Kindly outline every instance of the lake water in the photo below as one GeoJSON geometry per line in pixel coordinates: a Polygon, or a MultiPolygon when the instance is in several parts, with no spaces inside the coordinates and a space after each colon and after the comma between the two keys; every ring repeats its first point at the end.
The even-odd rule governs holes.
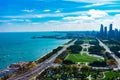
{"type": "Polygon", "coordinates": [[[19,32],[15,33],[15,32],[13,33],[0,33],[0,70],[3,70],[4,69],[12,63],[14,63],[22,61],[33,61],[38,59],[52,50],[60,45],[61,45],[69,41],[70,40],[52,39],[42,39],[44,38],[38,39],[31,39],[32,36],[41,36],[48,35],[46,36],[51,35],[65,35],[65,33],[61,33],[49,32],[25,32],[17,33],[19,32]]]}

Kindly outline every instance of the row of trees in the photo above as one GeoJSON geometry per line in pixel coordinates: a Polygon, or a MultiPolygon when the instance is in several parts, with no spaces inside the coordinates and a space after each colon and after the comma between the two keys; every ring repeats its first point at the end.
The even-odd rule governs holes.
{"type": "Polygon", "coordinates": [[[99,62],[101,61],[95,61],[89,64],[90,66],[99,67],[106,67],[106,65],[107,65],[105,61],[99,62]]]}
{"type": "MultiPolygon", "coordinates": [[[[105,52],[105,49],[99,45],[100,44],[96,41],[95,43],[95,41],[91,43],[95,45],[89,48],[89,50],[90,54],[94,54],[104,57],[105,60],[101,62],[97,61],[96,61],[92,63],[90,63],[90,66],[101,67],[107,67],[108,66],[112,68],[117,66],[117,62],[115,60],[110,54],[111,53],[105,52]]],[[[119,50],[119,48],[118,47],[114,47],[113,49],[112,47],[113,51],[119,50]],[[117,49],[114,49],[115,48],[117,49]]],[[[110,44],[110,43],[109,42],[109,44],[110,44]]]]}
{"type": "MultiPolygon", "coordinates": [[[[94,70],[89,67],[85,66],[82,67],[80,71],[79,68],[76,66],[72,66],[62,65],[64,66],[60,66],[56,68],[54,68],[52,67],[43,72],[42,74],[37,76],[36,80],[38,79],[39,80],[39,79],[42,80],[68,80],[72,79],[79,80],[86,80],[89,75],[91,74],[94,79],[97,79],[101,74],[102,73],[98,70],[94,70]]],[[[103,77],[102,75],[101,79],[103,77]]]]}
{"type": "Polygon", "coordinates": [[[106,44],[113,44],[120,45],[120,42],[116,40],[110,39],[103,42],[106,44]]]}
{"type": "Polygon", "coordinates": [[[88,51],[89,51],[89,54],[95,54],[101,56],[103,56],[103,52],[106,50],[104,48],[100,46],[98,41],[97,40],[93,40],[93,41],[88,42],[94,46],[92,46],[90,47],[88,51]]]}
{"type": "Polygon", "coordinates": [[[101,56],[103,56],[103,52],[106,50],[104,48],[98,45],[96,45],[89,48],[90,55],[91,54],[95,54],[101,56]]]}
{"type": "Polygon", "coordinates": [[[84,43],[85,42],[81,39],[77,39],[77,42],[76,40],[75,45],[80,45],[84,43]]]}
{"type": "Polygon", "coordinates": [[[95,39],[93,39],[89,41],[89,44],[94,45],[98,45],[100,43],[95,39]]]}
{"type": "Polygon", "coordinates": [[[108,67],[108,66],[112,68],[115,67],[117,67],[117,63],[113,57],[108,53],[106,53],[102,56],[106,59],[105,60],[101,62],[99,61],[95,61],[89,64],[90,66],[99,67],[108,67]]]}
{"type": "Polygon", "coordinates": [[[116,40],[108,40],[103,42],[108,45],[111,51],[114,52],[115,55],[120,58],[120,42],[116,40]]]}
{"type": "Polygon", "coordinates": [[[66,60],[65,61],[66,56],[71,52],[68,50],[66,50],[56,58],[54,62],[56,63],[63,64],[67,65],[74,64],[72,61],[66,60]]]}
{"type": "Polygon", "coordinates": [[[68,51],[69,49],[70,53],[75,54],[81,53],[80,52],[82,49],[83,48],[79,45],[75,45],[77,44],[73,45],[67,48],[68,51]]]}
{"type": "Polygon", "coordinates": [[[52,56],[52,55],[56,53],[64,47],[60,46],[59,47],[55,49],[51,52],[44,56],[38,60],[37,59],[36,63],[40,63],[52,56]]]}
{"type": "Polygon", "coordinates": [[[98,55],[104,57],[105,60],[101,62],[97,61],[95,61],[89,64],[91,66],[98,67],[102,67],[113,66],[111,67],[116,66],[116,62],[113,58],[109,53],[105,52],[105,49],[98,44],[100,43],[96,40],[92,41],[89,43],[94,44],[94,46],[92,46],[89,48],[89,52],[91,52],[88,54],[93,54],[98,55]]]}
{"type": "Polygon", "coordinates": [[[114,45],[116,46],[112,46],[110,47],[111,51],[113,51],[115,55],[119,57],[120,59],[120,45],[114,45]]]}
{"type": "Polygon", "coordinates": [[[66,45],[74,41],[76,39],[73,39],[71,40],[64,44],[66,45]]]}

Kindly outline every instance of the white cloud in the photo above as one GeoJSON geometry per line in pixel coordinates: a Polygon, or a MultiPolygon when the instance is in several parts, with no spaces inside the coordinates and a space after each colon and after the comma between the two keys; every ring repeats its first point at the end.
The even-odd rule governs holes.
{"type": "Polygon", "coordinates": [[[5,23],[10,21],[8,20],[0,20],[0,22],[4,22],[2,23],[6,22],[5,23]]]}
{"type": "MultiPolygon", "coordinates": [[[[65,1],[69,1],[78,2],[91,3],[91,4],[83,6],[79,6],[81,7],[86,8],[97,6],[107,5],[110,4],[108,5],[112,4],[117,4],[117,0],[63,0],[65,1]]],[[[112,6],[113,5],[111,5],[111,6],[112,6]]]]}
{"type": "Polygon", "coordinates": [[[32,14],[22,15],[10,16],[0,16],[0,18],[20,18],[18,19],[22,18],[24,19],[27,18],[37,18],[50,17],[60,17],[65,15],[60,13],[58,14],[32,14]]]}
{"type": "Polygon", "coordinates": [[[120,10],[118,9],[114,10],[116,9],[112,10],[103,10],[106,12],[110,12],[108,13],[115,12],[120,12],[120,10]]]}
{"type": "Polygon", "coordinates": [[[59,23],[61,21],[51,20],[46,23],[59,23]]]}
{"type": "MultiPolygon", "coordinates": [[[[87,15],[91,15],[92,17],[102,17],[102,16],[104,17],[105,16],[108,14],[106,12],[108,12],[108,10],[105,12],[105,11],[102,11],[102,10],[95,10],[95,9],[92,9],[88,11],[78,11],[78,12],[62,13],[59,10],[57,10],[57,14],[55,13],[53,14],[53,13],[48,13],[48,14],[26,14],[26,15],[14,15],[14,16],[0,16],[0,18],[19,18],[20,19],[21,18],[25,19],[25,18],[43,18],[43,17],[64,17],[64,16],[76,15],[76,16],[85,15],[87,14],[87,15]]],[[[112,11],[112,10],[111,11],[112,11]]],[[[120,11],[120,10],[119,10],[120,11]]],[[[110,11],[109,12],[110,12],[110,11]]]]}
{"type": "Polygon", "coordinates": [[[70,17],[72,16],[66,17],[64,17],[63,20],[95,20],[97,18],[98,19],[99,18],[103,18],[108,16],[108,14],[104,11],[92,9],[83,13],[81,13],[81,16],[74,16],[70,17]]]}
{"type": "Polygon", "coordinates": [[[30,24],[35,24],[36,25],[37,24],[41,24],[37,22],[33,22],[33,23],[30,24]]]}
{"type": "Polygon", "coordinates": [[[35,9],[31,10],[26,9],[21,11],[25,12],[29,12],[27,13],[32,12],[35,11],[33,10],[35,9]]]}
{"type": "Polygon", "coordinates": [[[6,23],[9,24],[10,23],[11,24],[13,22],[31,22],[31,20],[27,19],[10,19],[8,20],[0,20],[0,22],[6,23]]]}
{"type": "Polygon", "coordinates": [[[23,19],[12,19],[9,21],[18,21],[23,22],[25,20],[23,19]]]}
{"type": "MultiPolygon", "coordinates": [[[[119,23],[120,19],[117,17],[120,17],[120,14],[119,14],[115,16],[110,16],[107,18],[101,18],[93,20],[78,19],[71,20],[67,21],[69,20],[62,22],[64,23],[60,23],[65,25],[62,25],[62,27],[65,26],[63,27],[68,26],[69,26],[69,29],[72,30],[99,30],[100,28],[100,24],[103,24],[109,28],[109,24],[112,23],[113,23],[113,28],[117,28],[120,29],[120,24],[119,23]]],[[[60,24],[58,25],[60,26],[60,24]]]]}
{"type": "Polygon", "coordinates": [[[92,3],[113,3],[114,1],[118,1],[116,0],[65,0],[63,1],[68,1],[79,2],[92,3]]]}
{"type": "Polygon", "coordinates": [[[86,15],[84,16],[89,15],[93,17],[93,18],[97,18],[104,17],[108,15],[108,11],[109,13],[112,12],[120,12],[120,10],[99,10],[91,9],[88,11],[82,11],[74,12],[66,13],[62,13],[61,14],[57,9],[57,12],[59,12],[59,13],[55,14],[57,13],[52,14],[31,14],[33,15],[29,14],[23,15],[9,16],[0,16],[0,17],[5,18],[37,18],[50,17],[61,17],[65,16],[74,15],[78,16],[83,15],[83,16],[86,15]]]}
{"type": "MultiPolygon", "coordinates": [[[[47,22],[43,23],[37,22],[32,22],[28,24],[20,25],[18,26],[20,27],[15,27],[17,25],[13,24],[9,25],[5,25],[6,27],[10,27],[9,28],[5,28],[3,25],[3,30],[0,31],[16,31],[14,30],[19,31],[61,31],[59,30],[64,31],[71,31],[69,30],[74,31],[78,30],[76,31],[82,30],[80,31],[91,30],[99,30],[100,28],[100,24],[104,24],[105,26],[109,27],[109,25],[112,21],[113,23],[113,28],[117,28],[120,29],[120,23],[119,25],[120,17],[119,19],[120,15],[120,14],[118,14],[114,16],[110,16],[106,18],[101,18],[93,20],[87,20],[75,17],[76,18],[72,17],[71,18],[71,19],[74,18],[74,20],[67,20],[70,18],[66,19],[62,20],[64,21],[51,20],[47,22]],[[14,27],[12,27],[13,25],[14,27]]],[[[79,15],[78,17],[80,17],[79,15]]],[[[88,17],[90,17],[89,15],[88,17]]]]}
{"type": "MultiPolygon", "coordinates": [[[[33,27],[34,26],[35,28],[34,29],[34,30],[42,30],[40,31],[45,30],[99,30],[99,27],[101,23],[102,23],[108,26],[112,21],[114,25],[114,27],[119,28],[120,28],[120,23],[119,25],[120,18],[119,20],[120,14],[118,14],[114,16],[111,16],[107,13],[110,12],[120,12],[120,10],[99,10],[91,9],[87,11],[82,11],[67,13],[62,13],[60,12],[52,14],[31,14],[33,15],[29,14],[25,15],[13,16],[0,16],[0,17],[7,18],[11,18],[11,21],[26,21],[27,23],[26,22],[24,27],[28,26],[32,26],[33,27]],[[41,18],[44,17],[64,17],[63,20],[59,21],[55,20],[51,20],[47,22],[43,23],[37,22],[33,22],[29,19],[27,18],[41,18]],[[39,27],[36,27],[37,25],[39,27]],[[73,15],[75,16],[70,16],[73,15]],[[36,28],[37,28],[39,29],[35,29],[36,28]]],[[[6,22],[6,23],[10,21],[6,20],[0,20],[0,22],[6,22]]],[[[32,32],[32,27],[31,29],[32,32]]]]}
{"type": "Polygon", "coordinates": [[[100,10],[90,9],[92,10],[89,10],[87,14],[94,18],[99,18],[104,17],[109,15],[104,11],[100,10]]]}
{"type": "Polygon", "coordinates": [[[75,17],[64,17],[63,20],[95,20],[91,17],[85,16],[79,16],[75,17]]]}
{"type": "MultiPolygon", "coordinates": [[[[93,3],[94,4],[86,5],[86,6],[82,6],[84,8],[94,7],[94,6],[102,6],[102,5],[105,5],[105,3],[93,3]]],[[[81,7],[81,6],[80,7],[81,7]]]]}
{"type": "Polygon", "coordinates": [[[47,10],[43,10],[43,12],[50,12],[52,10],[49,9],[45,9],[47,10]]]}
{"type": "Polygon", "coordinates": [[[58,13],[62,12],[59,10],[54,11],[57,13],[58,13]]]}
{"type": "Polygon", "coordinates": [[[82,2],[93,3],[95,1],[87,0],[63,0],[65,1],[69,1],[78,2],[82,2]]]}
{"type": "Polygon", "coordinates": [[[31,22],[31,20],[27,19],[13,19],[9,20],[9,22],[31,22]]]}
{"type": "MultiPolygon", "coordinates": [[[[64,17],[63,20],[64,22],[60,23],[65,25],[62,25],[62,26],[66,25],[64,26],[70,26],[71,30],[76,30],[74,29],[78,30],[76,29],[85,30],[99,30],[100,26],[100,24],[104,24],[105,26],[109,27],[109,24],[113,22],[114,26],[113,24],[114,28],[116,28],[120,29],[120,23],[119,25],[120,18],[119,20],[120,14],[118,14],[114,16],[112,16],[108,15],[106,11],[96,10],[92,9],[88,11],[87,12],[80,16],[77,16],[73,17],[75,16],[69,17],[71,16],[67,17],[64,17]]],[[[107,11],[110,12],[112,11],[107,11]]]]}
{"type": "Polygon", "coordinates": [[[31,20],[27,19],[25,19],[25,22],[31,22],[31,20]]]}

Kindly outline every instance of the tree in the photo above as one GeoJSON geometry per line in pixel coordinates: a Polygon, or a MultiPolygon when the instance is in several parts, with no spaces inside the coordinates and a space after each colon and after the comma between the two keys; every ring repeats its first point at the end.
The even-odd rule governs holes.
{"type": "Polygon", "coordinates": [[[115,67],[117,66],[117,62],[115,60],[111,59],[110,59],[106,61],[108,66],[115,67]]]}
{"type": "Polygon", "coordinates": [[[63,63],[64,64],[68,65],[73,64],[74,64],[74,62],[70,60],[64,60],[63,63]]]}
{"type": "Polygon", "coordinates": [[[81,49],[82,51],[82,47],[79,45],[73,45],[67,48],[67,49],[71,51],[71,53],[75,54],[78,53],[76,54],[80,53],[81,49]]]}
{"type": "Polygon", "coordinates": [[[101,61],[95,61],[89,64],[90,66],[99,67],[106,67],[107,66],[105,61],[99,62],[101,61]]]}
{"type": "Polygon", "coordinates": [[[62,60],[60,58],[56,58],[54,62],[57,63],[62,64],[62,60]]]}

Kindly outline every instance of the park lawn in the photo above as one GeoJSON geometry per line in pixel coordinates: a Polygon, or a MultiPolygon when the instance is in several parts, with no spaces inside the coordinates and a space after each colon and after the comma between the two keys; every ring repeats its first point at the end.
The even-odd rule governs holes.
{"type": "Polygon", "coordinates": [[[110,80],[114,77],[120,77],[120,72],[115,72],[111,71],[113,72],[105,72],[105,78],[102,80],[108,80],[109,79],[110,80]]]}
{"type": "Polygon", "coordinates": [[[96,41],[93,39],[86,39],[82,40],[86,43],[89,43],[91,41],[96,41]]]}
{"type": "Polygon", "coordinates": [[[70,60],[76,63],[81,62],[88,62],[99,61],[103,61],[101,58],[90,56],[85,53],[81,54],[83,55],[79,54],[68,54],[68,56],[64,59],[69,60],[70,60]]]}
{"type": "Polygon", "coordinates": [[[82,40],[86,43],[89,43],[90,40],[88,39],[82,40]]]}

